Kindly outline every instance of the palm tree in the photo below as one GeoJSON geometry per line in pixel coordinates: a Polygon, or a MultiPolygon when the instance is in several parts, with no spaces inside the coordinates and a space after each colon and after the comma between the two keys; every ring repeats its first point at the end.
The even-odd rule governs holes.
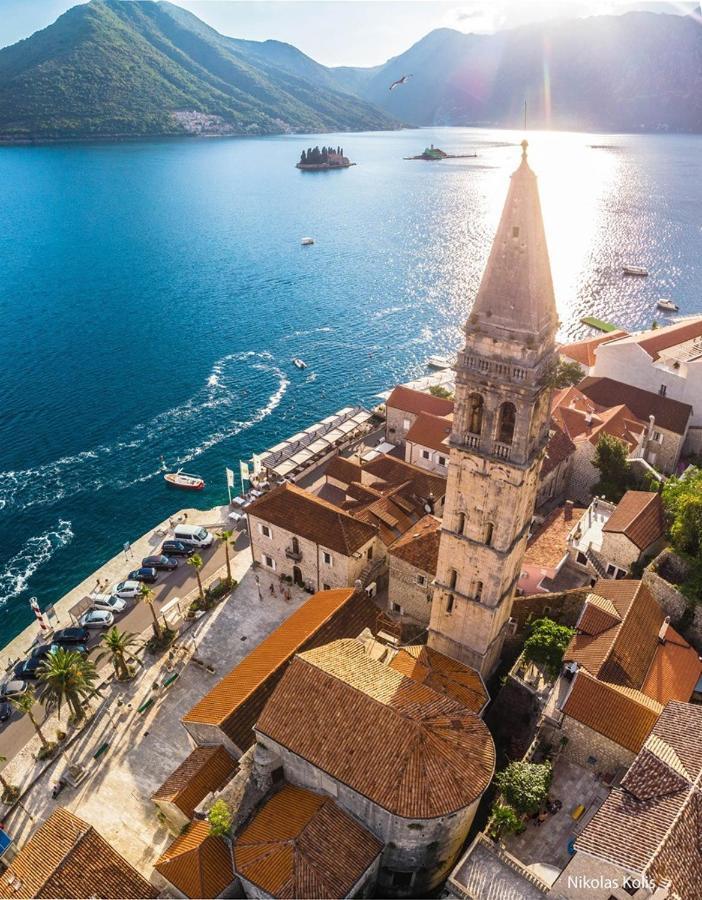
{"type": "Polygon", "coordinates": [[[96,661],[98,663],[109,654],[118,679],[126,680],[130,677],[130,673],[127,659],[135,659],[129,648],[134,646],[137,642],[136,635],[130,632],[121,632],[115,625],[101,637],[105,649],[98,654],[96,661]]]}
{"type": "Polygon", "coordinates": [[[234,534],[234,530],[222,530],[216,534],[219,539],[224,541],[227,577],[229,583],[231,586],[232,580],[229,551],[229,542],[234,534]]]}
{"type": "Polygon", "coordinates": [[[49,707],[56,705],[60,717],[62,702],[66,702],[77,721],[81,720],[84,716],[81,702],[99,691],[94,684],[97,677],[95,664],[78,651],[59,647],[44,660],[38,670],[38,676],[43,685],[41,700],[49,707]]]}
{"type": "Polygon", "coordinates": [[[197,580],[200,599],[204,602],[204,594],[200,574],[200,570],[204,564],[202,557],[198,554],[193,554],[187,561],[188,564],[194,568],[197,580]]]}
{"type": "Polygon", "coordinates": [[[146,583],[142,582],[140,585],[140,594],[142,599],[150,608],[153,620],[153,628],[157,639],[160,639],[162,635],[162,629],[157,617],[154,605],[154,592],[146,583]]]}
{"type": "Polygon", "coordinates": [[[40,727],[33,714],[33,708],[37,700],[34,690],[30,688],[26,692],[11,699],[12,706],[20,712],[28,716],[36,732],[40,739],[42,746],[46,747],[48,743],[40,727]]]}

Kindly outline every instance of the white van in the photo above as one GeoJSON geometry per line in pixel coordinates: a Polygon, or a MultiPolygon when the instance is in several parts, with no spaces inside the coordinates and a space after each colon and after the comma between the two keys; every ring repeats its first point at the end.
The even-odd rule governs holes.
{"type": "Polygon", "coordinates": [[[174,539],[182,542],[187,545],[200,548],[204,548],[208,547],[212,544],[214,539],[212,534],[207,531],[204,527],[197,525],[185,525],[181,524],[176,526],[174,530],[174,539]]]}

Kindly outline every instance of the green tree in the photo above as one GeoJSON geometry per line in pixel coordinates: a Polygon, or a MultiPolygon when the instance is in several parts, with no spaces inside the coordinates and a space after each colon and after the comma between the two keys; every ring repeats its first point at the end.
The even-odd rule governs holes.
{"type": "Polygon", "coordinates": [[[585,372],[577,362],[559,359],[550,371],[548,377],[548,386],[557,389],[561,389],[579,384],[585,376],[585,372]]]}
{"type": "Polygon", "coordinates": [[[232,579],[229,550],[229,544],[234,534],[234,530],[223,530],[217,533],[217,537],[224,542],[226,566],[227,572],[227,580],[231,585],[232,579]]]}
{"type": "Polygon", "coordinates": [[[36,732],[40,739],[42,746],[46,747],[48,743],[39,724],[34,717],[33,709],[37,699],[34,690],[30,688],[26,692],[11,699],[12,706],[21,713],[27,715],[36,732]]]}
{"type": "Polygon", "coordinates": [[[567,626],[560,625],[548,618],[541,618],[531,624],[531,633],[525,642],[523,652],[526,660],[532,662],[538,666],[554,679],[560,672],[564,652],[575,631],[567,626]]]}
{"type": "Polygon", "coordinates": [[[594,494],[603,495],[609,500],[617,503],[630,487],[633,481],[630,464],[627,460],[628,451],[626,445],[617,437],[607,434],[602,434],[598,440],[593,464],[599,471],[600,477],[593,489],[594,494]]]}
{"type": "Polygon", "coordinates": [[[59,647],[46,658],[38,668],[38,677],[42,684],[41,701],[49,708],[56,707],[60,717],[62,703],[66,703],[77,721],[81,720],[84,716],[81,702],[100,691],[95,686],[97,675],[95,664],[78,651],[59,647]]]}
{"type": "Polygon", "coordinates": [[[525,830],[525,825],[512,807],[508,805],[497,803],[493,808],[487,827],[488,834],[496,840],[509,834],[518,834],[525,830]]]}
{"type": "Polygon", "coordinates": [[[516,761],[509,764],[506,769],[496,775],[495,779],[498,789],[506,801],[519,814],[534,814],[546,800],[551,783],[552,773],[551,763],[547,762],[539,764],[521,761],[516,761]]]}
{"type": "MultiPolygon", "coordinates": [[[[17,787],[9,783],[1,772],[0,774],[0,784],[3,789],[3,799],[8,798],[13,798],[17,793],[17,787]]],[[[8,757],[0,755],[0,764],[4,764],[8,761],[8,757]]]]}
{"type": "Polygon", "coordinates": [[[162,629],[158,619],[154,605],[154,591],[145,583],[143,581],[140,585],[140,594],[142,601],[146,603],[150,609],[153,621],[153,628],[156,638],[160,639],[162,635],[162,629]]]}
{"type": "Polygon", "coordinates": [[[195,571],[200,599],[204,601],[204,593],[201,580],[200,571],[204,564],[202,557],[198,554],[194,554],[188,558],[187,562],[195,571]]]}
{"type": "Polygon", "coordinates": [[[222,799],[218,799],[212,805],[207,815],[210,828],[210,834],[214,836],[222,836],[226,835],[230,832],[232,824],[232,814],[226,802],[222,799]]]}
{"type": "Polygon", "coordinates": [[[432,385],[429,389],[429,393],[433,396],[445,399],[452,399],[453,396],[449,390],[444,387],[440,385],[432,385]]]}
{"type": "Polygon", "coordinates": [[[131,676],[127,659],[136,659],[130,648],[135,647],[138,642],[136,635],[130,632],[122,632],[114,625],[107,633],[103,634],[101,641],[103,648],[96,658],[98,663],[104,658],[109,656],[118,679],[126,680],[131,676]]]}
{"type": "Polygon", "coordinates": [[[669,530],[672,543],[675,549],[692,557],[702,559],[702,469],[696,467],[689,470],[681,477],[670,477],[663,486],[662,498],[670,525],[669,530]]]}

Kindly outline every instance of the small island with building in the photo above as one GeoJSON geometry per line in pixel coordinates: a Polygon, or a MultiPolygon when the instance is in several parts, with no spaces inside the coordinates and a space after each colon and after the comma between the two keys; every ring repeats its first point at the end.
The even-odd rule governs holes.
{"type": "Polygon", "coordinates": [[[403,159],[412,160],[418,160],[437,161],[445,159],[466,158],[476,158],[478,153],[454,155],[447,153],[431,144],[427,149],[426,147],[420,155],[410,157],[406,157],[403,159]]]}
{"type": "Polygon", "coordinates": [[[299,170],[311,171],[343,168],[347,168],[357,164],[351,162],[344,154],[343,148],[339,146],[335,148],[331,147],[322,147],[316,146],[302,151],[300,159],[296,166],[299,170]]]}

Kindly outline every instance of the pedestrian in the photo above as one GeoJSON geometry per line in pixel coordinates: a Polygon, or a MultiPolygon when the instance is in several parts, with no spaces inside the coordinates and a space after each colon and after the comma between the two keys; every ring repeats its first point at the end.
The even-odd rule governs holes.
{"type": "Polygon", "coordinates": [[[275,589],[273,584],[272,582],[269,586],[270,593],[273,597],[275,594],[275,589]]]}

